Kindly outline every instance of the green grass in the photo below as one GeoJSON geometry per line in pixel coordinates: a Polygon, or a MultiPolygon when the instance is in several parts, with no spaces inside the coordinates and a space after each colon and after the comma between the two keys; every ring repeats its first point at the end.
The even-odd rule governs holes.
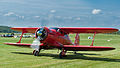
{"type": "MultiPolygon", "coordinates": [[[[4,38],[0,37],[0,68],[120,68],[120,35],[97,34],[95,38],[95,46],[106,46],[115,47],[116,49],[117,50],[107,51],[96,52],[94,51],[79,51],[78,54],[74,55],[71,51],[67,53],[68,56],[63,59],[59,59],[58,54],[59,56],[58,50],[42,50],[40,54],[41,55],[37,57],[32,55],[32,53],[33,49],[29,48],[25,48],[12,46],[2,44],[5,42],[16,42],[20,39],[18,38],[4,38]],[[108,42],[107,40],[112,40],[108,42]]],[[[83,45],[90,45],[92,40],[87,40],[88,36],[93,36],[90,34],[79,34],[81,35],[81,39],[80,44],[83,45]]],[[[22,41],[24,43],[33,43],[31,42],[35,39],[29,38],[23,38],[22,41]]],[[[73,42],[75,35],[70,35],[73,42]]]]}

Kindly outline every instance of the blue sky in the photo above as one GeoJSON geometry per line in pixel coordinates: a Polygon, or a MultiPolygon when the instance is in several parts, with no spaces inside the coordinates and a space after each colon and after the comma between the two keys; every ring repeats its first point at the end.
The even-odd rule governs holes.
{"type": "Polygon", "coordinates": [[[3,25],[15,27],[36,27],[47,26],[51,27],[55,26],[60,27],[111,27],[120,28],[120,9],[119,4],[120,6],[120,0],[0,0],[0,25],[3,25]]]}

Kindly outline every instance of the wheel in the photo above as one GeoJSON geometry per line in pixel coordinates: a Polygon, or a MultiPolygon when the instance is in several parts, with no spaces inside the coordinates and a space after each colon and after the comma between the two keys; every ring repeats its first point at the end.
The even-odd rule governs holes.
{"type": "Polygon", "coordinates": [[[59,57],[61,60],[63,57],[62,52],[60,52],[59,57]]]}
{"type": "Polygon", "coordinates": [[[77,54],[77,52],[75,51],[72,53],[77,54]]]}
{"type": "Polygon", "coordinates": [[[39,51],[36,51],[35,49],[34,56],[39,56],[39,51]]]}
{"type": "Polygon", "coordinates": [[[67,55],[65,55],[65,52],[60,52],[59,57],[61,60],[63,57],[67,57],[67,55]]]}
{"type": "Polygon", "coordinates": [[[36,50],[34,50],[32,54],[34,54],[36,50]]]}

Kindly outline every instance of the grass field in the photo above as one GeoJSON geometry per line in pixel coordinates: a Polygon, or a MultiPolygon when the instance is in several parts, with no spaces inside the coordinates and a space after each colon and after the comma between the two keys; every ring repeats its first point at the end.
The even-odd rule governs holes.
{"type": "MultiPolygon", "coordinates": [[[[0,68],[120,68],[120,35],[102,34],[97,34],[95,38],[95,45],[98,46],[104,46],[115,47],[116,49],[117,50],[107,51],[96,52],[94,51],[78,51],[76,55],[71,52],[73,51],[68,52],[67,54],[68,56],[63,59],[59,59],[58,54],[58,50],[42,50],[39,56],[33,56],[32,53],[33,49],[29,48],[24,48],[12,46],[2,44],[5,42],[16,42],[20,39],[18,38],[6,38],[0,37],[0,68]],[[109,40],[111,41],[106,41],[109,40]]],[[[90,45],[92,40],[87,40],[88,36],[93,36],[90,34],[81,34],[81,39],[80,44],[83,45],[90,45]]],[[[33,43],[31,42],[35,39],[29,38],[23,38],[22,41],[24,43],[33,43]]],[[[75,35],[70,35],[73,42],[75,35]]]]}

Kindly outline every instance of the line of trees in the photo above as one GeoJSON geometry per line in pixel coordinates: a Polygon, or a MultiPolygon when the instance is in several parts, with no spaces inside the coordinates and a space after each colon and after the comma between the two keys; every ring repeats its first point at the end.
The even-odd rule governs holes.
{"type": "Polygon", "coordinates": [[[0,26],[0,33],[17,33],[19,32],[9,29],[12,27],[4,26],[0,26]]]}
{"type": "Polygon", "coordinates": [[[120,31],[112,33],[113,34],[119,34],[120,36],[120,31]]]}

